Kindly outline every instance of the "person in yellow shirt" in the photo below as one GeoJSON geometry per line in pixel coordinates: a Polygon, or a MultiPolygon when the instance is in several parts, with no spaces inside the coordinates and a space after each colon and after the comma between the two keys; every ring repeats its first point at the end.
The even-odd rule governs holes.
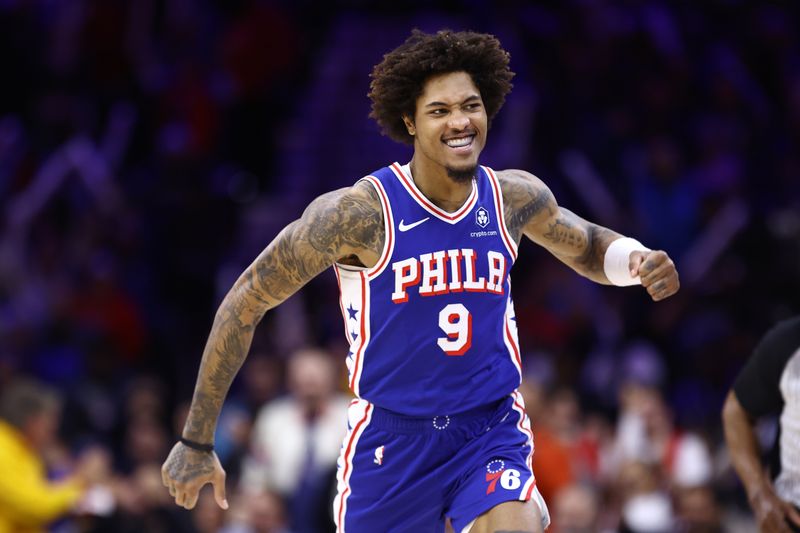
{"type": "Polygon", "coordinates": [[[102,458],[94,453],[84,457],[76,466],[75,471],[69,478],[59,481],[48,480],[43,455],[47,448],[56,441],[58,424],[60,416],[60,400],[57,394],[44,385],[25,379],[16,379],[0,392],[0,489],[0,533],[37,533],[45,530],[48,524],[70,513],[80,501],[90,486],[101,478],[107,468],[102,458]]]}

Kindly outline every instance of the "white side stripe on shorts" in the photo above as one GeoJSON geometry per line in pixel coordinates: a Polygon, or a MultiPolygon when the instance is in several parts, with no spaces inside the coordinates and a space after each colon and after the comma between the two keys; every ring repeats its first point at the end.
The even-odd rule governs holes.
{"type": "Polygon", "coordinates": [[[351,492],[350,479],[353,469],[353,459],[358,441],[371,420],[373,410],[373,406],[365,400],[353,400],[348,410],[348,432],[342,444],[342,450],[338,461],[337,480],[337,494],[334,500],[334,519],[338,533],[344,533],[344,520],[346,513],[348,496],[351,492]]]}

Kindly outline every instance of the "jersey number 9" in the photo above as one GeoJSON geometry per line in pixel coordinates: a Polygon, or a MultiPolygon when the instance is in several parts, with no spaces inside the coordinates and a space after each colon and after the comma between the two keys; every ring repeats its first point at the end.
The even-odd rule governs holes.
{"type": "Polygon", "coordinates": [[[437,341],[438,346],[449,356],[461,356],[471,347],[472,327],[472,318],[470,313],[462,303],[446,305],[439,313],[439,326],[447,336],[438,338],[437,341]]]}

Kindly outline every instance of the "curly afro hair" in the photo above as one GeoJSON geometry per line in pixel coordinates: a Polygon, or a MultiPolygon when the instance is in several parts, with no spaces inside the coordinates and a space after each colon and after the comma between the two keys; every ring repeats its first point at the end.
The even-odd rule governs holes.
{"type": "Polygon", "coordinates": [[[381,128],[382,133],[399,142],[413,145],[413,137],[408,132],[403,121],[403,116],[414,117],[416,101],[421,94],[426,81],[436,75],[462,71],[468,73],[480,92],[490,123],[502,106],[512,86],[511,80],[515,74],[509,70],[509,55],[494,36],[487,34],[442,30],[434,34],[427,34],[415,28],[411,35],[403,44],[386,54],[381,62],[372,70],[369,97],[373,102],[370,117],[375,119],[381,128]]]}

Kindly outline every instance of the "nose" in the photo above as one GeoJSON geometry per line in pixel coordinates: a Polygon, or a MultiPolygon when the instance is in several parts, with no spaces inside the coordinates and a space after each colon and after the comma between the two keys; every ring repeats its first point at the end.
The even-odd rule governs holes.
{"type": "Polygon", "coordinates": [[[468,126],[470,122],[469,118],[462,111],[458,110],[451,114],[448,121],[448,127],[452,129],[459,130],[463,130],[468,126]]]}

